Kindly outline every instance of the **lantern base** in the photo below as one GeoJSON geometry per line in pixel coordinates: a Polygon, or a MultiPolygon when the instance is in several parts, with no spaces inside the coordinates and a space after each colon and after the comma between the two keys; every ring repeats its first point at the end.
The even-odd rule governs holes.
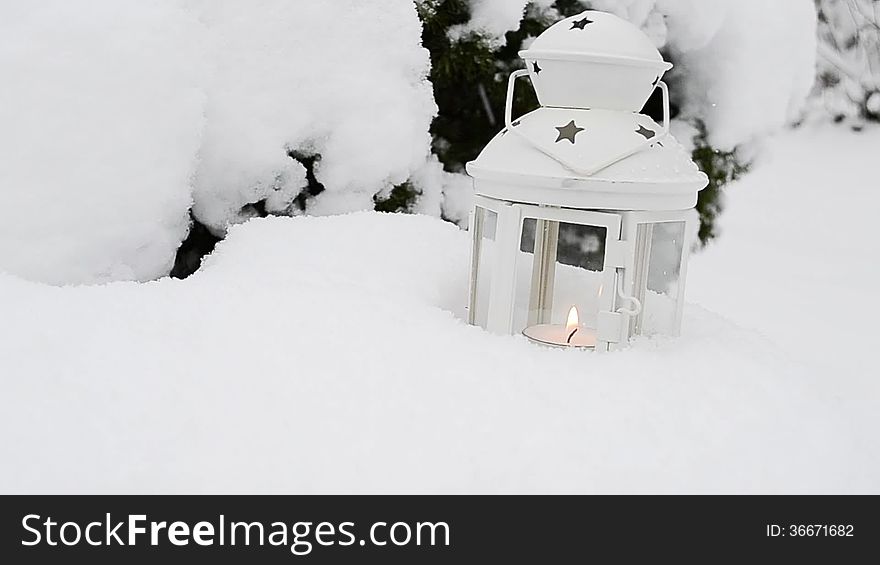
{"type": "Polygon", "coordinates": [[[575,330],[568,329],[565,325],[557,324],[540,324],[527,327],[521,333],[533,343],[547,346],[561,348],[588,349],[595,349],[597,342],[597,333],[593,328],[579,327],[575,330]]]}

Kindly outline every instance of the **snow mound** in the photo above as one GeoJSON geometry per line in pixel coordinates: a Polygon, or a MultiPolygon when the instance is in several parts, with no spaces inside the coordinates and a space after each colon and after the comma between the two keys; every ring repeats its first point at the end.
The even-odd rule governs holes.
{"type": "MultiPolygon", "coordinates": [[[[756,326],[792,355],[811,366],[811,370],[833,381],[838,394],[848,391],[854,382],[860,382],[872,392],[860,394],[864,403],[874,413],[880,403],[880,383],[870,369],[876,364],[867,357],[875,349],[878,335],[872,324],[880,317],[880,302],[870,298],[880,285],[880,240],[876,237],[875,218],[878,205],[876,152],[880,144],[880,128],[874,127],[859,133],[824,123],[808,123],[795,131],[781,134],[768,142],[765,154],[750,173],[728,189],[726,209],[720,220],[721,236],[691,262],[689,277],[689,298],[726,315],[735,322],[756,326]],[[711,284],[722,279],[726,284],[711,284]]],[[[876,423],[866,422],[866,426],[876,428],[876,423]]]]}
{"type": "Polygon", "coordinates": [[[0,277],[0,303],[5,315],[0,350],[0,403],[0,426],[9,464],[0,468],[0,483],[7,492],[773,492],[878,490],[871,450],[854,450],[848,438],[864,438],[868,428],[854,429],[826,379],[789,360],[763,336],[695,306],[687,308],[684,335],[678,340],[644,340],[628,351],[608,354],[543,349],[518,336],[498,337],[463,323],[469,243],[467,234],[440,220],[421,216],[360,213],[346,216],[263,219],[233,228],[201,271],[185,281],[163,280],[149,284],[117,283],[101,287],[52,288],[0,277]]]}
{"type": "Polygon", "coordinates": [[[29,2],[3,2],[0,6],[0,150],[0,269],[33,279],[55,283],[100,282],[121,279],[151,279],[169,272],[177,249],[188,228],[188,210],[191,204],[190,185],[203,119],[202,60],[194,47],[202,28],[171,0],[91,0],[84,2],[41,0],[29,2]]]}

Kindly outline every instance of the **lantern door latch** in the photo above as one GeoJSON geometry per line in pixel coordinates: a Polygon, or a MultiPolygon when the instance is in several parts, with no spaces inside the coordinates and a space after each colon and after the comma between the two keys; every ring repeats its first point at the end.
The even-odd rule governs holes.
{"type": "Polygon", "coordinates": [[[616,268],[621,269],[626,267],[627,263],[627,257],[631,256],[632,247],[632,243],[628,241],[609,238],[606,242],[605,249],[604,266],[607,268],[616,268]]]}
{"type": "Polygon", "coordinates": [[[622,272],[618,272],[617,283],[617,288],[616,290],[618,298],[622,303],[625,303],[629,306],[620,306],[615,310],[618,313],[633,317],[638,316],[642,310],[642,302],[634,296],[628,295],[624,293],[624,277],[622,272]]]}
{"type": "Polygon", "coordinates": [[[620,343],[626,341],[625,329],[629,326],[629,317],[639,316],[642,309],[642,303],[637,298],[623,293],[623,274],[619,272],[616,292],[618,299],[622,304],[613,311],[603,311],[598,313],[597,328],[598,339],[610,343],[620,343]]]}

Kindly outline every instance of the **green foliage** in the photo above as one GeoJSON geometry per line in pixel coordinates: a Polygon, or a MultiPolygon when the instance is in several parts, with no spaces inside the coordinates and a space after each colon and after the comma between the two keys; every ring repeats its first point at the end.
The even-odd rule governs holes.
{"type": "Polygon", "coordinates": [[[420,193],[409,181],[402,184],[395,186],[387,197],[383,198],[377,196],[374,198],[375,210],[381,212],[406,212],[411,211],[420,193]]]}
{"type": "Polygon", "coordinates": [[[188,277],[198,270],[205,255],[211,253],[221,238],[210,232],[207,227],[195,220],[190,214],[190,231],[178,250],[170,276],[174,278],[181,279],[188,277]]]}
{"type": "Polygon", "coordinates": [[[717,237],[716,220],[722,211],[723,203],[722,188],[748,171],[748,164],[741,161],[735,151],[721,151],[712,147],[709,143],[705,124],[698,120],[696,124],[699,134],[694,138],[695,146],[692,157],[699,167],[709,177],[709,185],[699,193],[697,208],[700,219],[699,239],[702,245],[706,245],[709,241],[717,237]]]}
{"type": "MultiPolygon", "coordinates": [[[[494,50],[487,39],[476,32],[454,40],[449,37],[450,28],[468,22],[470,18],[469,4],[466,0],[424,1],[420,10],[423,20],[423,45],[430,51],[432,63],[431,79],[439,114],[432,125],[431,132],[434,139],[434,150],[447,171],[462,172],[465,163],[474,159],[485,145],[502,127],[507,78],[511,71],[522,66],[517,54],[525,37],[538,34],[553,22],[527,17],[518,31],[508,33],[506,46],[494,50]]],[[[517,89],[514,105],[515,114],[523,113],[535,107],[537,102],[531,89],[517,89]]]]}

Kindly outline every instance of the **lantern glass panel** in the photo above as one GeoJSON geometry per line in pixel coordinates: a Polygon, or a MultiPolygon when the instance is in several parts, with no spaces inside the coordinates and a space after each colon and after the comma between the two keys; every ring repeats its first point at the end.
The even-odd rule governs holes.
{"type": "Polygon", "coordinates": [[[487,325],[489,301],[494,268],[494,262],[498,216],[496,212],[480,207],[475,207],[473,230],[474,228],[472,259],[469,313],[469,323],[485,327],[487,325]]]}
{"type": "Polygon", "coordinates": [[[514,307],[513,330],[518,333],[528,326],[543,324],[565,324],[570,308],[576,306],[582,327],[596,328],[599,309],[599,297],[603,290],[603,277],[607,228],[603,226],[586,225],[545,219],[525,218],[523,222],[517,263],[514,307]]]}
{"type": "Polygon", "coordinates": [[[637,256],[642,259],[640,280],[637,285],[643,307],[642,312],[635,320],[635,333],[646,335],[674,335],[678,332],[681,294],[681,276],[686,230],[686,222],[640,223],[637,234],[637,256]]]}

